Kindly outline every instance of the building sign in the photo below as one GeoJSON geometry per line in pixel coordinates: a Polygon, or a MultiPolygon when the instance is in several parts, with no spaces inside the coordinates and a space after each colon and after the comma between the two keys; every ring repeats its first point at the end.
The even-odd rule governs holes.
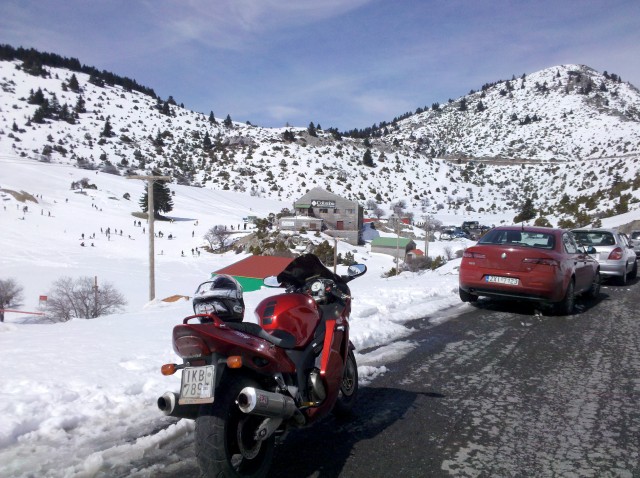
{"type": "Polygon", "coordinates": [[[322,208],[335,209],[336,203],[334,200],[312,200],[311,202],[311,206],[314,207],[322,208]]]}

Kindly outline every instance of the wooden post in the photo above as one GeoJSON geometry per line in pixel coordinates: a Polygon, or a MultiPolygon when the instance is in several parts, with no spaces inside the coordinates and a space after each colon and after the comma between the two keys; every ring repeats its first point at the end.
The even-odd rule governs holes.
{"type": "Polygon", "coordinates": [[[94,288],[93,286],[94,292],[94,310],[93,317],[97,319],[98,301],[98,287],[97,276],[94,276],[94,288]]]}
{"type": "Polygon", "coordinates": [[[133,175],[131,176],[127,176],[127,179],[139,179],[147,181],[148,185],[148,212],[147,210],[148,217],[149,251],[149,301],[153,301],[155,298],[155,271],[154,248],[154,218],[153,185],[154,181],[171,181],[171,176],[151,176],[133,175]]]}

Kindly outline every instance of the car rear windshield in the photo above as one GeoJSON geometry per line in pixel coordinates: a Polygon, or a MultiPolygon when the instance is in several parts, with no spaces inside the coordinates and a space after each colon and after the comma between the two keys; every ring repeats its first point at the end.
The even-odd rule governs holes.
{"type": "Polygon", "coordinates": [[[545,249],[553,249],[555,245],[555,239],[554,235],[549,233],[525,231],[518,229],[509,230],[499,229],[493,229],[480,239],[479,244],[513,245],[545,249]]]}
{"type": "Polygon", "coordinates": [[[633,233],[632,231],[631,237],[632,239],[636,239],[640,238],[640,231],[634,231],[633,233]]]}
{"type": "Polygon", "coordinates": [[[606,246],[615,245],[616,241],[612,233],[605,231],[572,231],[575,237],[578,244],[588,246],[606,246]]]}

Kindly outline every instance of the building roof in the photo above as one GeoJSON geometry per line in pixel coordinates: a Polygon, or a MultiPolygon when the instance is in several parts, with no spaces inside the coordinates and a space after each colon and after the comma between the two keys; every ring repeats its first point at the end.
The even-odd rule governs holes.
{"type": "Polygon", "coordinates": [[[219,270],[215,271],[216,274],[226,274],[234,276],[242,277],[259,278],[263,279],[270,276],[278,275],[294,259],[285,257],[269,256],[254,255],[246,258],[219,270]]]}
{"type": "Polygon", "coordinates": [[[294,203],[294,207],[299,208],[307,208],[311,206],[312,199],[313,200],[321,199],[339,201],[344,201],[352,203],[356,206],[359,204],[355,201],[353,201],[346,198],[325,190],[319,187],[315,187],[308,192],[296,201],[294,203]]]}
{"type": "Polygon", "coordinates": [[[406,248],[409,244],[413,242],[411,239],[404,238],[400,237],[401,238],[393,237],[376,237],[371,242],[371,247],[397,247],[406,248]]]}

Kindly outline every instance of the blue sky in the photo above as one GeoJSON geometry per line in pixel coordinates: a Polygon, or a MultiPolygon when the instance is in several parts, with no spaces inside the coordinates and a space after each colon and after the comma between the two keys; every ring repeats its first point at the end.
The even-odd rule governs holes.
{"type": "Polygon", "coordinates": [[[503,0],[493,1],[471,0],[209,0],[0,0],[0,42],[78,58],[82,63],[135,79],[165,99],[170,95],[190,109],[240,121],[268,127],[306,126],[311,122],[343,131],[371,126],[417,108],[459,97],[484,84],[565,63],[585,64],[598,70],[616,74],[640,88],[640,0],[503,0]]]}

